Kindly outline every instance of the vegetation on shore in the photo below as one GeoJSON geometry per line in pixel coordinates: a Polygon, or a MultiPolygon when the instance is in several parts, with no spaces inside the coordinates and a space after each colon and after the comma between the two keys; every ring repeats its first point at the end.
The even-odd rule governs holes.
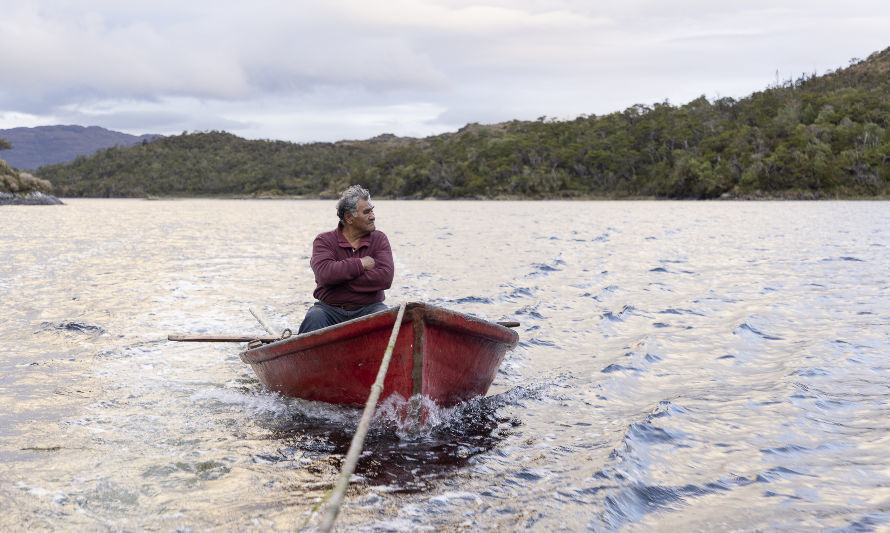
{"type": "MultiPolygon", "coordinates": [[[[22,195],[38,192],[48,194],[54,189],[49,181],[35,177],[28,173],[9,166],[5,160],[0,159],[0,193],[6,193],[22,195]]],[[[6,150],[12,147],[5,139],[0,139],[0,150],[6,150]]]]}
{"type": "Polygon", "coordinates": [[[645,197],[671,198],[768,197],[817,198],[889,197],[890,187],[890,48],[836,71],[782,82],[742,99],[701,97],[681,106],[664,103],[640,105],[603,116],[583,116],[566,122],[542,117],[536,121],[514,121],[493,125],[469,125],[456,132],[420,139],[408,139],[385,135],[365,141],[301,144],[278,141],[248,141],[224,132],[194,133],[162,138],[128,148],[116,147],[68,163],[42,167],[36,174],[53,182],[61,196],[202,196],[206,195],[331,196],[349,184],[362,183],[379,197],[496,198],[622,198],[645,197]]]}

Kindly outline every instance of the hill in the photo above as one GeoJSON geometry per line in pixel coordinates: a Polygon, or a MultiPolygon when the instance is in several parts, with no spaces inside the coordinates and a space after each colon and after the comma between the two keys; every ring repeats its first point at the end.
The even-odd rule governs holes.
{"type": "Polygon", "coordinates": [[[388,136],[382,136],[373,140],[299,145],[282,141],[249,141],[228,133],[212,131],[159,138],[153,142],[130,147],[113,147],[88,157],[80,157],[69,163],[44,167],[38,170],[38,175],[53,182],[60,196],[139,197],[143,196],[264,195],[297,195],[328,196],[335,195],[343,183],[350,181],[361,169],[371,167],[385,154],[409,142],[388,136]]]}
{"type": "Polygon", "coordinates": [[[330,196],[351,183],[363,183],[378,197],[497,198],[717,198],[721,197],[848,198],[890,197],[890,48],[834,72],[786,81],[738,100],[727,98],[710,101],[703,96],[678,107],[667,102],[636,106],[603,116],[582,116],[572,120],[513,121],[494,125],[470,124],[456,132],[420,139],[408,139],[385,135],[370,140],[300,145],[278,141],[248,141],[222,131],[179,135],[127,148],[111,148],[68,163],[40,168],[37,175],[53,182],[62,196],[229,195],[330,196]]]}
{"type": "Polygon", "coordinates": [[[34,170],[42,166],[69,161],[79,156],[93,154],[99,150],[115,146],[129,146],[154,139],[160,136],[150,134],[135,136],[95,126],[86,127],[73,125],[59,125],[57,126],[23,127],[0,130],[0,139],[4,139],[13,147],[4,153],[4,158],[10,165],[21,169],[34,170]]]}

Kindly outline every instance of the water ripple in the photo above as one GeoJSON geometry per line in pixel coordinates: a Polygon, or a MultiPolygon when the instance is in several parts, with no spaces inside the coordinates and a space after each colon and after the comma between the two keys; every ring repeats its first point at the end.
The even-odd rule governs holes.
{"type": "MultiPolygon", "coordinates": [[[[520,320],[520,345],[506,356],[488,395],[443,411],[427,405],[424,425],[405,426],[403,414],[415,399],[392,399],[375,418],[337,526],[343,531],[880,531],[890,522],[885,504],[890,444],[889,325],[890,299],[885,253],[890,245],[890,213],[883,202],[400,202],[377,201],[378,225],[390,236],[398,268],[386,301],[429,301],[479,316],[520,320]],[[597,214],[582,227],[564,213],[581,208],[597,214]]],[[[307,247],[317,233],[333,227],[330,201],[124,200],[74,199],[61,210],[0,210],[7,245],[0,263],[0,295],[6,310],[0,328],[0,454],[5,484],[0,484],[0,530],[298,531],[335,480],[361,411],[282,397],[266,391],[238,356],[241,345],[168,343],[168,332],[254,333],[262,330],[246,309],[259,304],[276,326],[296,327],[313,299],[307,247]]]]}

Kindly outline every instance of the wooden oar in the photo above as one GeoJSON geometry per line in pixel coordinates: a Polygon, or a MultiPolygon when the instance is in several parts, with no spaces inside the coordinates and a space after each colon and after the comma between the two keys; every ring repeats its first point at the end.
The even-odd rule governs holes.
{"type": "MultiPolygon", "coordinates": [[[[268,323],[260,311],[251,306],[249,309],[251,313],[270,335],[258,335],[254,334],[238,335],[202,335],[172,334],[168,335],[168,340],[172,341],[187,342],[245,342],[260,341],[263,343],[273,342],[288,337],[292,334],[289,329],[285,329],[280,335],[276,333],[268,323]]],[[[516,321],[501,321],[496,324],[510,328],[520,327],[520,323],[516,321]]]]}
{"type": "Polygon", "coordinates": [[[250,342],[256,340],[264,342],[273,342],[279,339],[281,336],[261,335],[252,334],[248,335],[198,335],[176,334],[170,334],[167,339],[171,341],[190,342],[250,342]]]}
{"type": "Polygon", "coordinates": [[[200,335],[172,334],[168,335],[168,340],[172,341],[189,342],[247,342],[252,344],[256,341],[263,343],[268,343],[290,337],[292,333],[290,329],[286,329],[280,334],[275,331],[268,323],[260,311],[252,306],[248,308],[250,312],[270,335],[259,335],[255,334],[239,335],[227,335],[223,334],[211,335],[200,335]]]}

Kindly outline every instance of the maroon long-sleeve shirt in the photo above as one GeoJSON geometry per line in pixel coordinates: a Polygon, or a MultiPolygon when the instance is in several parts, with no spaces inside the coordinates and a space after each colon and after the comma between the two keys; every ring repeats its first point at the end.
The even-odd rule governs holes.
{"type": "Polygon", "coordinates": [[[313,294],[317,300],[330,304],[352,304],[365,305],[384,301],[385,297],[384,290],[390,288],[394,274],[394,268],[391,248],[385,233],[375,230],[363,238],[355,249],[345,237],[338,225],[337,229],[319,234],[313,242],[313,251],[310,264],[315,276],[317,286],[313,294]],[[375,261],[375,268],[365,271],[362,265],[361,257],[371,256],[375,261]]]}

